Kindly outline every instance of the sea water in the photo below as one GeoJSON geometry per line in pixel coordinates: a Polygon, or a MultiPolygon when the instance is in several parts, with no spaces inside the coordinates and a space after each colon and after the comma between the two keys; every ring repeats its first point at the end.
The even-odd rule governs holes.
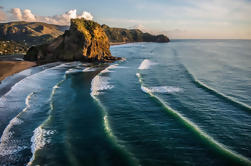
{"type": "Polygon", "coordinates": [[[0,150],[0,165],[124,165],[144,165],[148,166],[173,165],[227,165],[251,165],[251,41],[245,40],[175,40],[169,43],[138,43],[115,46],[110,47],[113,55],[126,58],[127,59],[110,64],[93,65],[79,62],[61,63],[44,70],[39,70],[16,83],[13,87],[0,98],[0,131],[1,135],[0,150]]]}

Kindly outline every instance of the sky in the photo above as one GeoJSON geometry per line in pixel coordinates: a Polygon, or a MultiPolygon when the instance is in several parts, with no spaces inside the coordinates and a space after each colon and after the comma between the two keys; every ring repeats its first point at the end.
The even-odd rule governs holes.
{"type": "Polygon", "coordinates": [[[0,22],[19,21],[19,20],[30,21],[39,21],[63,25],[69,24],[70,18],[78,18],[83,17],[87,19],[96,21],[102,24],[106,24],[112,27],[134,28],[138,28],[144,31],[156,34],[161,33],[165,34],[172,39],[251,39],[251,0],[0,0],[0,22]]]}

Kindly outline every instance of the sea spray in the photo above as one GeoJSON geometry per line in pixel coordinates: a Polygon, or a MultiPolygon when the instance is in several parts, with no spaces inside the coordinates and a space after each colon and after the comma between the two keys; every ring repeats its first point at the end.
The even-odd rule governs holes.
{"type": "MultiPolygon", "coordinates": [[[[170,113],[177,118],[181,120],[182,123],[193,131],[201,138],[209,144],[215,147],[217,150],[218,151],[224,155],[229,157],[235,161],[237,163],[243,165],[251,165],[251,161],[247,158],[229,149],[222,144],[218,142],[215,140],[201,129],[194,123],[184,116],[177,111],[172,108],[165,103],[161,98],[155,95],[150,91],[143,91],[152,97],[159,103],[163,106],[166,111],[170,113]]],[[[148,88],[144,86],[143,79],[140,73],[136,73],[136,75],[141,85],[141,88],[142,90],[148,88]]]]}

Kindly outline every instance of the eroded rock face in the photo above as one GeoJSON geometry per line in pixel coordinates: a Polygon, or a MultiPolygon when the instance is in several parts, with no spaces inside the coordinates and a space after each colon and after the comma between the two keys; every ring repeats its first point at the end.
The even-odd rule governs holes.
{"type": "Polygon", "coordinates": [[[100,25],[94,21],[86,20],[83,18],[79,19],[72,19],[70,29],[65,31],[65,33],[57,38],[51,42],[47,44],[31,47],[27,53],[24,58],[25,60],[36,61],[40,64],[57,61],[75,61],[73,60],[88,61],[107,62],[119,59],[112,56],[109,50],[110,46],[108,38],[100,25]]]}

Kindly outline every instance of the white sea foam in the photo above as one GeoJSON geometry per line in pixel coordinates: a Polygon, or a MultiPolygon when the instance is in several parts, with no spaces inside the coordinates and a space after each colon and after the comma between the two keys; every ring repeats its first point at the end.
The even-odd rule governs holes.
{"type": "Polygon", "coordinates": [[[33,153],[32,157],[27,165],[31,165],[35,157],[35,152],[40,149],[41,149],[48,144],[52,143],[51,142],[51,138],[49,137],[57,132],[54,130],[46,130],[44,129],[40,126],[34,130],[34,134],[31,139],[32,144],[31,147],[32,155],[33,153]]]}
{"type": "MultiPolygon", "coordinates": [[[[45,124],[51,117],[50,115],[49,116],[40,126],[36,128],[33,132],[34,133],[31,139],[31,144],[32,142],[31,148],[32,156],[28,164],[26,165],[32,165],[33,160],[35,159],[35,155],[36,151],[44,147],[45,145],[50,143],[51,141],[51,140],[50,136],[54,134],[57,131],[53,130],[46,130],[42,128],[43,124],[45,124]]],[[[56,93],[56,89],[60,87],[60,86],[66,79],[66,75],[64,75],[64,78],[55,85],[53,86],[49,100],[50,102],[50,108],[49,115],[53,111],[54,107],[53,106],[53,97],[55,94],[56,93]]]]}
{"type": "Polygon", "coordinates": [[[70,74],[79,73],[83,71],[79,69],[73,69],[75,68],[71,69],[70,69],[65,72],[65,74],[70,74]]]}
{"type": "Polygon", "coordinates": [[[12,127],[16,126],[14,125],[19,125],[23,123],[23,121],[17,117],[16,117],[12,119],[9,124],[5,129],[3,133],[1,138],[0,151],[0,156],[4,156],[13,154],[18,152],[28,147],[26,146],[19,146],[18,143],[20,143],[20,140],[13,140],[12,135],[13,137],[14,131],[11,131],[12,127]]]}
{"type": "Polygon", "coordinates": [[[109,82],[110,78],[108,77],[98,75],[96,76],[95,76],[91,83],[91,94],[92,96],[99,95],[102,91],[106,90],[114,88],[113,87],[113,86],[109,84],[109,82]]]}
{"type": "Polygon", "coordinates": [[[118,68],[119,68],[118,64],[115,64],[111,65],[103,70],[97,75],[94,78],[91,83],[91,95],[94,96],[98,95],[102,93],[102,91],[106,90],[111,89],[115,86],[111,85],[110,86],[109,80],[111,79],[107,76],[102,76],[102,74],[112,72],[113,69],[118,68]]]}
{"type": "MultiPolygon", "coordinates": [[[[29,102],[31,98],[31,96],[35,93],[33,92],[27,96],[25,101],[26,105],[26,106],[17,116],[12,119],[4,130],[0,140],[1,140],[0,145],[0,155],[9,155],[18,151],[17,149],[24,149],[20,146],[19,146],[16,144],[12,144],[13,140],[12,135],[13,137],[14,131],[11,131],[13,127],[19,125],[23,123],[23,122],[24,121],[19,118],[22,113],[27,111],[30,106],[29,102]]],[[[16,141],[14,141],[14,142],[18,142],[16,141]]]]}
{"type": "Polygon", "coordinates": [[[148,88],[143,86],[141,87],[144,92],[149,93],[147,92],[158,93],[175,93],[180,92],[184,89],[182,89],[178,87],[169,86],[165,86],[149,87],[148,88]]]}
{"type": "Polygon", "coordinates": [[[82,72],[90,72],[98,70],[96,68],[88,67],[84,69],[83,68],[82,72]]]}
{"type": "Polygon", "coordinates": [[[236,152],[229,149],[223,144],[220,143],[210,136],[205,132],[198,126],[180,113],[172,108],[168,105],[166,103],[163,99],[158,96],[157,96],[150,91],[146,91],[148,90],[148,88],[144,86],[143,80],[141,75],[140,73],[136,73],[137,76],[141,85],[142,92],[143,91],[147,93],[151,96],[158,100],[166,109],[169,112],[178,118],[183,121],[184,124],[190,128],[191,128],[198,134],[211,144],[212,144],[219,150],[228,155],[230,155],[235,158],[238,162],[240,161],[245,164],[242,165],[251,165],[251,161],[247,158],[236,152]]]}
{"type": "Polygon", "coordinates": [[[153,62],[148,59],[146,59],[142,61],[138,68],[138,69],[143,70],[148,69],[152,66],[158,64],[154,62],[153,62]]]}

